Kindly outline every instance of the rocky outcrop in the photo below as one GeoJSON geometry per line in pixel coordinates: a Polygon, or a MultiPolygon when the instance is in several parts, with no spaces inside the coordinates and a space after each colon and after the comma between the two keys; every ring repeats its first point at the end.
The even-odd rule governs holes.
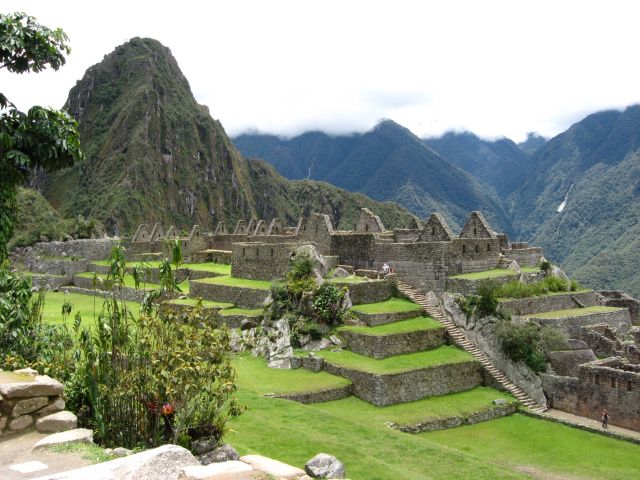
{"type": "Polygon", "coordinates": [[[306,473],[313,478],[322,479],[345,479],[345,467],[343,463],[334,456],[324,453],[319,453],[306,463],[305,468],[306,473]]]}
{"type": "Polygon", "coordinates": [[[465,331],[466,338],[473,343],[489,357],[493,365],[524,391],[539,404],[546,405],[546,399],[542,387],[542,380],[522,362],[515,363],[503,354],[498,340],[495,334],[496,323],[497,319],[493,317],[486,317],[478,319],[474,318],[467,319],[465,313],[461,310],[456,300],[462,296],[445,292],[442,297],[442,309],[450,319],[465,331]]]}

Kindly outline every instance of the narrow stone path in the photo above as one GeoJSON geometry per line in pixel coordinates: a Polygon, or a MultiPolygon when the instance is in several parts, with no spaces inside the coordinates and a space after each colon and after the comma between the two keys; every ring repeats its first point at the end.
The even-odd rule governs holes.
{"type": "Polygon", "coordinates": [[[536,402],[519,387],[512,382],[492,364],[489,358],[479,349],[467,339],[462,329],[442,314],[438,306],[433,305],[429,303],[425,295],[406,283],[398,280],[397,285],[400,292],[419,305],[432,317],[443,325],[455,344],[474,356],[483,366],[488,373],[502,386],[510,393],[516,397],[524,406],[536,413],[542,413],[547,409],[545,405],[541,405],[536,402]]]}

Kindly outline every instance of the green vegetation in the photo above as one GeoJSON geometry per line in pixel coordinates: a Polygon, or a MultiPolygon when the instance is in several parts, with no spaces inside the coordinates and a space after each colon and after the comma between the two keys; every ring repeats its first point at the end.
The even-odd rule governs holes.
{"type": "Polygon", "coordinates": [[[295,465],[302,465],[319,451],[335,454],[345,463],[348,477],[354,480],[423,480],[427,478],[460,478],[489,479],[529,478],[534,471],[538,479],[559,477],[626,480],[636,475],[639,446],[556,424],[518,415],[472,426],[416,435],[406,434],[390,428],[384,422],[391,421],[407,424],[440,415],[445,416],[479,410],[493,399],[509,397],[502,393],[483,387],[464,392],[381,408],[351,397],[338,401],[307,405],[275,398],[265,398],[263,394],[283,391],[289,385],[299,391],[305,391],[305,384],[316,384],[313,379],[292,380],[294,372],[268,369],[263,360],[243,355],[233,361],[238,374],[238,402],[248,406],[242,416],[232,419],[229,424],[231,430],[224,438],[242,454],[261,454],[295,465]]]}
{"type": "Polygon", "coordinates": [[[390,374],[436,366],[449,363],[456,363],[474,361],[473,357],[466,352],[455,347],[444,345],[435,349],[414,353],[394,356],[378,360],[356,354],[347,350],[335,351],[324,350],[316,353],[328,362],[345,367],[376,374],[390,374]]]}
{"type": "Polygon", "coordinates": [[[216,273],[222,275],[231,275],[231,264],[224,264],[209,262],[205,263],[183,263],[180,268],[185,269],[201,271],[216,273]]]}
{"type": "Polygon", "coordinates": [[[620,310],[620,308],[603,306],[592,306],[581,308],[571,309],[554,311],[539,313],[528,315],[525,318],[529,317],[534,318],[550,318],[556,319],[574,317],[584,316],[596,313],[608,313],[620,310]]]}
{"type": "Polygon", "coordinates": [[[192,280],[195,282],[201,283],[222,285],[234,287],[238,287],[262,290],[269,290],[271,286],[271,282],[262,280],[246,279],[233,277],[224,275],[226,276],[221,276],[196,280],[192,280]]]}
{"type": "Polygon", "coordinates": [[[48,449],[55,453],[72,453],[78,455],[94,464],[109,461],[115,458],[105,453],[105,449],[95,444],[79,443],[65,443],[52,446],[48,449]]]}
{"type": "Polygon", "coordinates": [[[380,336],[390,335],[418,331],[444,328],[439,322],[429,317],[417,317],[411,319],[394,322],[374,327],[358,326],[348,326],[340,327],[339,331],[348,331],[365,335],[380,336]]]}
{"type": "Polygon", "coordinates": [[[581,290],[579,285],[574,281],[566,281],[554,276],[550,276],[545,278],[541,281],[529,284],[522,283],[518,281],[514,281],[501,285],[493,287],[493,294],[498,298],[509,299],[526,298],[536,296],[540,296],[553,293],[577,292],[581,290]]]}
{"type": "MultiPolygon", "coordinates": [[[[31,107],[27,113],[21,112],[4,94],[0,93],[0,185],[0,265],[6,260],[8,243],[13,233],[15,220],[17,187],[24,183],[27,172],[38,167],[53,170],[66,167],[83,158],[76,121],[66,112],[35,106],[31,107]]],[[[0,68],[8,72],[20,74],[40,71],[50,68],[57,70],[66,63],[65,55],[69,53],[68,38],[60,28],[53,30],[38,23],[35,18],[19,12],[10,14],[0,14],[0,68]]]]}
{"type": "MultiPolygon", "coordinates": [[[[101,289],[110,289],[110,283],[106,275],[98,274],[97,275],[92,272],[83,272],[76,274],[77,277],[93,279],[95,274],[96,280],[96,288],[101,289]]],[[[134,276],[130,274],[125,274],[122,287],[132,288],[136,287],[134,276]]],[[[138,286],[142,290],[151,290],[155,289],[160,288],[160,285],[158,284],[147,282],[143,282],[138,286]]],[[[185,286],[189,284],[185,282],[185,286]]]]}
{"type": "Polygon", "coordinates": [[[393,298],[383,302],[359,305],[352,307],[353,311],[369,314],[398,313],[409,312],[415,311],[417,313],[422,312],[422,307],[410,301],[397,298],[393,298]]]}
{"type": "Polygon", "coordinates": [[[34,190],[23,188],[17,188],[14,233],[8,244],[9,250],[18,247],[28,246],[42,240],[59,241],[69,238],[98,238],[104,236],[104,227],[98,222],[94,220],[88,220],[81,216],[68,219],[63,218],[47,201],[40,193],[34,190]]]}
{"type": "Polygon", "coordinates": [[[535,372],[543,372],[547,370],[546,361],[548,352],[552,350],[563,349],[565,344],[565,339],[559,331],[550,327],[542,327],[534,323],[528,322],[521,324],[515,324],[508,320],[503,319],[497,324],[496,331],[496,335],[500,342],[502,349],[508,357],[515,362],[522,361],[535,372]]]}
{"type": "Polygon", "coordinates": [[[464,451],[472,458],[481,458],[496,465],[537,478],[569,478],[623,480],[636,477],[638,473],[637,455],[640,449],[637,445],[595,434],[590,434],[575,428],[519,415],[514,415],[493,421],[442,431],[419,434],[418,437],[460,451],[464,451]]]}

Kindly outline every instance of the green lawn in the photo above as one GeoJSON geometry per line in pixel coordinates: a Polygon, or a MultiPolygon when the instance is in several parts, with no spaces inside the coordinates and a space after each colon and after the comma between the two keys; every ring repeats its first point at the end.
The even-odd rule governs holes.
{"type": "MultiPolygon", "coordinates": [[[[206,300],[201,300],[203,307],[208,308],[228,309],[233,307],[234,305],[230,303],[219,302],[206,300]]],[[[191,298],[184,299],[175,299],[167,301],[172,304],[183,305],[195,306],[199,299],[191,298]]]]}
{"type": "Polygon", "coordinates": [[[281,399],[264,397],[264,393],[288,391],[312,384],[319,384],[315,373],[267,369],[263,361],[243,355],[234,361],[238,374],[238,401],[248,407],[244,413],[230,422],[231,431],[223,438],[242,454],[265,455],[302,468],[307,460],[320,452],[332,453],[345,463],[348,478],[355,480],[495,479],[535,478],[558,480],[568,478],[627,480],[638,477],[639,446],[551,423],[518,415],[473,426],[416,435],[407,434],[387,427],[384,422],[411,423],[418,417],[441,414],[446,416],[484,406],[489,401],[505,395],[483,387],[468,391],[405,404],[379,408],[352,397],[338,401],[307,405],[281,399]]]}
{"type": "Polygon", "coordinates": [[[590,307],[580,308],[552,311],[527,315],[526,318],[543,318],[556,319],[574,317],[584,316],[596,313],[608,313],[617,311],[621,308],[604,306],[592,306],[590,307]]]}
{"type": "Polygon", "coordinates": [[[231,308],[220,310],[219,315],[225,316],[230,315],[243,315],[251,317],[252,316],[259,316],[264,313],[264,309],[261,308],[255,309],[231,308]]]}
{"type": "Polygon", "coordinates": [[[27,277],[43,277],[45,276],[55,278],[62,278],[63,276],[64,275],[45,273],[40,273],[34,272],[22,271],[18,273],[20,274],[27,277]]]}
{"type": "MultiPolygon", "coordinates": [[[[93,323],[95,310],[95,316],[99,315],[102,310],[104,299],[98,296],[59,292],[46,292],[43,316],[43,320],[49,324],[63,324],[63,319],[61,311],[63,303],[67,301],[71,303],[73,308],[66,322],[67,327],[71,329],[73,325],[76,313],[80,312],[82,320],[82,327],[91,327],[93,323]]],[[[137,318],[140,306],[137,302],[125,302],[130,312],[137,318]]]]}
{"type": "Polygon", "coordinates": [[[228,286],[249,288],[263,290],[269,290],[271,286],[271,281],[238,278],[229,276],[220,276],[217,277],[194,280],[196,282],[211,284],[215,284],[228,286]]]}
{"type": "MultiPolygon", "coordinates": [[[[580,293],[585,293],[590,292],[593,290],[584,288],[581,288],[574,291],[569,291],[549,292],[542,295],[536,295],[529,297],[520,297],[523,298],[537,298],[553,296],[562,295],[574,295],[580,293]]],[[[499,297],[498,300],[499,301],[519,300],[520,298],[499,297]]]]}
{"type": "Polygon", "coordinates": [[[456,363],[470,361],[474,359],[471,355],[464,351],[455,347],[444,345],[435,349],[385,358],[379,360],[357,354],[347,350],[335,351],[331,351],[325,350],[317,352],[317,355],[322,357],[330,363],[353,369],[376,374],[391,374],[450,363],[456,363]]]}
{"type": "Polygon", "coordinates": [[[326,278],[326,281],[332,283],[339,283],[350,284],[367,282],[374,281],[380,281],[376,279],[370,279],[354,275],[351,275],[346,277],[332,277],[326,278]]]}
{"type": "Polygon", "coordinates": [[[493,421],[444,431],[424,433],[418,436],[457,450],[466,452],[476,458],[482,458],[494,463],[526,473],[535,478],[627,479],[640,477],[640,446],[575,429],[570,427],[521,415],[515,415],[493,421]],[[545,475],[545,472],[552,472],[555,476],[545,475]]]}
{"type": "Polygon", "coordinates": [[[422,311],[422,307],[408,300],[396,298],[392,298],[392,299],[382,302],[358,305],[351,308],[351,310],[363,313],[370,314],[395,313],[414,311],[418,313],[422,311]]]}
{"type": "Polygon", "coordinates": [[[444,328],[439,322],[429,317],[417,317],[414,318],[373,327],[361,326],[345,326],[338,329],[341,331],[348,331],[366,335],[381,336],[418,331],[444,328]]]}
{"type": "Polygon", "coordinates": [[[216,273],[222,275],[231,275],[231,264],[224,264],[209,262],[205,263],[186,263],[181,265],[180,269],[186,269],[216,273]]]}

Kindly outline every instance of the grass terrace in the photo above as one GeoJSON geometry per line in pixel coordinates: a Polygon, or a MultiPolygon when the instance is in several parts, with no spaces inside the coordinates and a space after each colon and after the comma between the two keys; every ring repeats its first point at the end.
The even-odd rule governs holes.
{"type": "Polygon", "coordinates": [[[271,286],[271,281],[262,280],[246,279],[228,276],[224,276],[194,280],[201,283],[221,285],[262,290],[269,290],[271,286]]]}
{"type": "MultiPolygon", "coordinates": [[[[205,262],[203,263],[185,263],[180,265],[179,269],[187,269],[208,272],[224,275],[231,275],[231,264],[225,264],[209,262],[205,262]]],[[[151,269],[158,269],[162,261],[136,261],[134,262],[128,262],[126,267],[131,268],[141,266],[147,267],[151,269]]],[[[101,261],[97,261],[91,263],[98,266],[109,266],[110,262],[106,260],[101,261]]]]}
{"type": "Polygon", "coordinates": [[[574,317],[585,316],[598,313],[612,313],[621,309],[617,307],[599,306],[593,306],[589,307],[554,311],[538,313],[525,316],[525,318],[540,318],[557,319],[574,317]]]}
{"type": "Polygon", "coordinates": [[[316,354],[333,364],[352,369],[379,375],[392,374],[452,363],[460,363],[474,360],[473,356],[463,350],[450,346],[444,345],[435,349],[419,352],[394,356],[379,360],[357,354],[347,350],[333,351],[323,350],[316,354]]]}
{"type": "Polygon", "coordinates": [[[261,308],[255,309],[231,308],[227,308],[229,309],[224,309],[219,312],[219,315],[224,316],[239,315],[243,315],[249,317],[262,315],[265,311],[261,308]]]}
{"type": "Polygon", "coordinates": [[[44,277],[61,278],[65,276],[63,275],[46,273],[42,273],[25,271],[21,271],[20,274],[26,277],[44,277]]]}
{"type": "MultiPolygon", "coordinates": [[[[46,292],[43,314],[43,322],[54,325],[63,324],[62,307],[65,301],[69,302],[74,306],[67,320],[66,325],[70,330],[72,328],[76,314],[80,313],[82,319],[81,328],[86,327],[91,328],[93,324],[94,312],[96,317],[101,313],[104,299],[91,295],[76,294],[72,293],[66,294],[63,292],[46,292]]],[[[137,318],[140,306],[137,302],[125,302],[130,312],[137,318]]]]}
{"type": "MultiPolygon", "coordinates": [[[[205,300],[200,300],[204,308],[227,309],[232,308],[234,305],[230,303],[220,302],[205,300]]],[[[168,303],[179,305],[183,305],[194,306],[198,303],[198,299],[192,298],[188,298],[184,299],[173,299],[168,301],[168,303]]]]}
{"type": "MultiPolygon", "coordinates": [[[[473,272],[451,276],[450,278],[469,280],[484,280],[519,275],[519,273],[510,269],[497,268],[489,270],[477,272],[473,272]]],[[[529,273],[536,273],[540,271],[540,269],[536,267],[522,267],[522,272],[529,273]]]]}
{"type": "Polygon", "coordinates": [[[329,277],[325,280],[330,283],[349,284],[354,284],[367,282],[378,281],[382,281],[378,279],[371,279],[364,277],[353,275],[345,277],[329,277]]]}
{"type": "Polygon", "coordinates": [[[430,317],[418,317],[373,327],[361,326],[345,326],[338,329],[341,331],[347,331],[360,334],[375,336],[382,336],[427,330],[444,328],[439,322],[430,317]]]}
{"type": "Polygon", "coordinates": [[[396,298],[393,298],[383,302],[358,305],[351,308],[351,310],[367,314],[399,313],[404,312],[414,311],[419,314],[422,310],[422,307],[408,300],[396,298]]]}
{"type": "Polygon", "coordinates": [[[304,405],[292,401],[262,396],[271,392],[307,391],[313,388],[321,389],[336,386],[334,377],[298,370],[291,371],[268,369],[263,360],[244,354],[233,359],[238,375],[238,402],[248,407],[242,415],[229,421],[231,430],[224,438],[242,454],[261,454],[295,465],[304,465],[307,460],[321,451],[336,455],[346,464],[348,477],[354,480],[423,480],[427,478],[476,479],[520,479],[531,478],[550,479],[571,478],[625,480],[638,477],[640,446],[549,422],[518,415],[470,426],[443,431],[412,435],[389,428],[385,421],[408,425],[435,415],[447,416],[479,410],[490,401],[507,395],[481,387],[468,391],[385,407],[376,407],[354,397],[332,402],[304,405]]]}

